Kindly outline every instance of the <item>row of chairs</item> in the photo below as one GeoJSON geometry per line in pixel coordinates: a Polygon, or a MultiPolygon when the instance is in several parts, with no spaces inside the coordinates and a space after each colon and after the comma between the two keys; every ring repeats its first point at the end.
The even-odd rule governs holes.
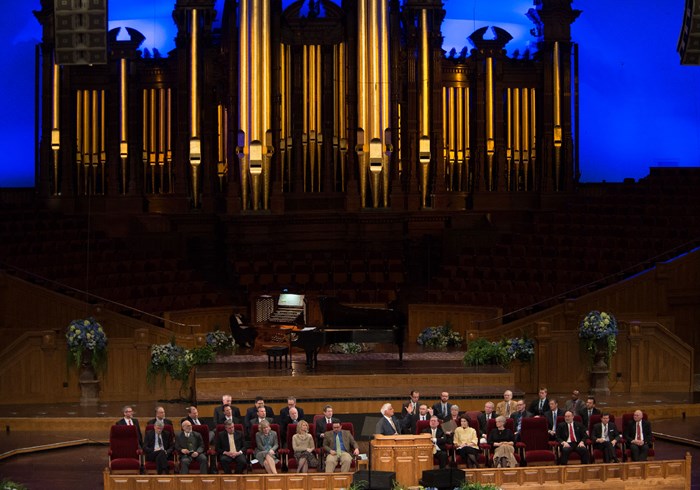
{"type": "MultiPolygon", "coordinates": [[[[156,472],[156,464],[146,460],[144,452],[139,445],[136,426],[114,425],[110,428],[109,467],[111,472],[156,472]]],[[[277,466],[279,470],[285,469],[294,470],[298,468],[298,462],[294,457],[292,446],[292,439],[296,431],[297,424],[289,424],[285,435],[286,447],[280,447],[278,451],[280,457],[277,466]]],[[[215,448],[210,445],[210,428],[206,425],[193,425],[193,431],[197,432],[202,436],[204,451],[208,458],[210,472],[221,472],[221,465],[216,457],[217,453],[215,448]]],[[[251,444],[246,450],[246,458],[248,462],[248,471],[262,470],[262,462],[254,462],[257,449],[255,445],[258,424],[253,424],[250,431],[251,444]]],[[[171,472],[179,468],[177,452],[173,450],[173,456],[168,462],[169,468],[171,472]]],[[[171,448],[174,444],[175,435],[173,426],[165,425],[163,434],[167,432],[171,448]]],[[[343,430],[348,430],[354,437],[355,432],[353,423],[345,422],[341,424],[343,430]]],[[[282,445],[281,430],[279,424],[271,424],[271,429],[277,433],[278,441],[282,445]]],[[[193,472],[199,471],[199,464],[196,460],[191,462],[189,469],[193,472]]],[[[225,430],[224,424],[217,424],[215,431],[215,440],[218,433],[225,430]]],[[[310,424],[310,433],[314,441],[316,441],[315,424],[310,424]]],[[[243,434],[243,424],[234,424],[234,430],[243,434]]],[[[323,458],[322,448],[316,448],[316,453],[319,459],[323,458]]],[[[153,426],[149,424],[146,428],[147,433],[153,430],[153,426]]],[[[326,430],[332,430],[332,424],[327,424],[326,430]]]]}

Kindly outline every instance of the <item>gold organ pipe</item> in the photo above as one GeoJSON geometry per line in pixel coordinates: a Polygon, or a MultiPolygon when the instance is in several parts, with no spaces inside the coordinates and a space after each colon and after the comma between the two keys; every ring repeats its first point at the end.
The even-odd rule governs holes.
{"type": "MultiPolygon", "coordinates": [[[[386,146],[392,142],[385,141],[384,129],[390,128],[390,79],[389,70],[390,66],[389,51],[390,42],[389,41],[389,30],[388,1],[380,0],[380,15],[381,23],[379,51],[381,52],[381,59],[379,63],[381,80],[380,88],[381,96],[381,124],[380,128],[381,132],[379,136],[386,146]]],[[[388,183],[388,171],[385,177],[385,183],[388,183]]],[[[388,189],[385,188],[384,193],[387,194],[388,189]]]]}
{"type": "MultiPolygon", "coordinates": [[[[493,145],[494,128],[493,127],[494,112],[493,105],[493,61],[491,57],[487,57],[486,62],[486,124],[487,122],[486,133],[487,141],[491,141],[490,145],[493,145]]],[[[494,149],[490,146],[486,151],[493,153],[494,149]]]]}
{"type": "Polygon", "coordinates": [[[345,50],[345,43],[341,42],[338,46],[338,69],[339,89],[338,93],[339,101],[338,107],[339,127],[339,138],[347,138],[346,121],[345,92],[346,90],[345,65],[346,61],[345,60],[346,55],[345,50]]]}
{"type": "Polygon", "coordinates": [[[148,89],[144,89],[142,92],[142,141],[142,158],[144,162],[147,162],[148,148],[148,89]]]}
{"type": "Polygon", "coordinates": [[[76,148],[77,150],[76,161],[78,164],[82,163],[82,155],[83,151],[82,142],[82,121],[83,117],[82,104],[82,91],[77,89],[76,96],[76,148]]]}
{"type": "Polygon", "coordinates": [[[90,91],[86,90],[83,90],[83,126],[82,130],[83,134],[83,153],[85,159],[83,163],[88,165],[91,161],[90,154],[90,142],[91,144],[90,135],[90,129],[89,131],[90,123],[90,91]]]}
{"type": "Polygon", "coordinates": [[[529,160],[529,147],[530,143],[529,134],[529,93],[527,88],[523,88],[521,96],[522,98],[522,109],[521,113],[522,121],[522,151],[523,173],[523,187],[526,191],[528,186],[529,160]]]}
{"type": "Polygon", "coordinates": [[[531,106],[530,115],[531,137],[530,153],[530,157],[532,164],[530,167],[530,171],[532,178],[532,182],[535,183],[535,176],[536,172],[535,168],[536,152],[536,111],[535,88],[530,88],[530,102],[531,106]]]}
{"type": "MultiPolygon", "coordinates": [[[[239,90],[238,94],[239,114],[239,124],[240,130],[244,133],[246,142],[250,142],[250,130],[249,123],[250,103],[249,84],[250,80],[249,67],[249,21],[248,17],[249,13],[249,0],[240,0],[239,31],[239,90]]],[[[245,140],[240,151],[247,155],[248,149],[245,140]]],[[[245,185],[242,185],[244,196],[243,202],[246,202],[247,189],[245,185]]]]}
{"type": "Polygon", "coordinates": [[[369,0],[368,15],[368,27],[369,31],[368,54],[370,59],[369,68],[369,93],[368,93],[370,112],[369,117],[369,127],[365,129],[367,136],[370,141],[375,138],[383,139],[381,134],[380,105],[379,79],[380,69],[379,67],[381,46],[379,44],[379,37],[380,21],[378,7],[378,0],[369,0]]]}
{"type": "Polygon", "coordinates": [[[465,147],[466,157],[469,158],[470,156],[470,108],[469,104],[470,100],[470,88],[466,87],[464,90],[464,105],[465,139],[465,147]]]}
{"type": "Polygon", "coordinates": [[[156,145],[157,141],[156,134],[156,89],[150,89],[149,94],[150,98],[149,111],[149,159],[149,163],[154,166],[156,162],[156,145]]]}
{"type": "Polygon", "coordinates": [[[560,92],[561,92],[560,84],[559,47],[559,42],[554,42],[553,59],[553,86],[554,96],[553,105],[554,111],[553,120],[555,128],[561,126],[560,92]]]}
{"type": "Polygon", "coordinates": [[[123,58],[120,61],[120,142],[127,142],[127,105],[127,60],[123,58]]]}
{"type": "Polygon", "coordinates": [[[520,114],[520,92],[517,88],[512,90],[513,98],[513,110],[512,108],[513,116],[513,155],[515,162],[517,172],[519,163],[521,158],[520,150],[521,150],[520,114]]]}
{"type": "Polygon", "coordinates": [[[316,54],[316,58],[315,65],[316,69],[315,78],[315,83],[316,91],[315,98],[316,112],[315,117],[316,123],[317,145],[317,160],[318,164],[317,168],[318,190],[321,191],[322,151],[322,143],[323,139],[322,128],[322,84],[321,80],[322,72],[322,61],[321,48],[320,44],[315,46],[316,54]]]}
{"type": "Polygon", "coordinates": [[[98,115],[98,94],[97,90],[91,90],[91,133],[92,141],[91,145],[92,155],[91,161],[93,165],[97,164],[99,160],[98,156],[99,152],[99,130],[98,126],[99,122],[98,115]]]}
{"type": "Polygon", "coordinates": [[[52,129],[59,129],[59,111],[60,103],[59,105],[60,97],[60,65],[54,63],[53,66],[52,94],[52,129]]]}
{"type": "Polygon", "coordinates": [[[250,135],[248,144],[254,141],[262,141],[261,126],[261,75],[260,71],[261,47],[260,19],[261,15],[261,4],[266,2],[253,1],[251,6],[250,23],[249,29],[250,31],[250,79],[251,83],[250,88],[251,109],[250,114],[250,135]]]}
{"type": "Polygon", "coordinates": [[[224,157],[224,150],[223,143],[224,145],[223,130],[223,126],[224,122],[223,117],[223,107],[221,104],[217,104],[217,163],[222,165],[224,157]]]}
{"type": "MultiPolygon", "coordinates": [[[[267,130],[271,130],[271,109],[270,105],[271,79],[270,69],[271,65],[270,24],[270,1],[262,1],[261,16],[261,24],[259,30],[259,40],[262,52],[260,59],[262,63],[260,71],[262,87],[261,94],[261,104],[262,125],[260,129],[260,137],[262,142],[267,130]]],[[[265,180],[269,181],[268,175],[264,175],[265,180]]],[[[264,204],[264,208],[268,207],[264,204]]]]}
{"type": "Polygon", "coordinates": [[[463,191],[464,155],[464,122],[463,99],[463,94],[464,88],[460,87],[455,88],[456,96],[456,143],[457,187],[457,191],[463,191]]]}
{"type": "Polygon", "coordinates": [[[158,130],[159,128],[158,149],[158,162],[161,163],[165,161],[164,154],[165,156],[165,135],[166,129],[165,118],[166,114],[165,103],[165,89],[162,88],[158,89],[159,103],[158,111],[159,119],[158,130]]]}
{"type": "Polygon", "coordinates": [[[309,85],[312,81],[309,81],[309,46],[305,45],[303,46],[302,69],[304,76],[305,83],[303,83],[303,133],[308,135],[309,127],[309,114],[308,110],[309,100],[309,85]]]}
{"type": "MultiPolygon", "coordinates": [[[[369,104],[368,97],[368,69],[367,52],[368,48],[367,43],[367,7],[366,0],[358,0],[358,7],[358,75],[358,127],[368,133],[370,129],[368,125],[368,108],[369,104]]],[[[363,171],[361,170],[360,175],[362,181],[363,171]]],[[[369,142],[369,133],[365,140],[369,142]]],[[[361,186],[361,191],[365,191],[361,186]]]]}
{"type": "Polygon", "coordinates": [[[429,56],[427,14],[427,9],[421,9],[421,54],[420,58],[421,66],[421,113],[420,117],[421,125],[421,135],[430,137],[429,96],[429,56]]]}
{"type": "Polygon", "coordinates": [[[281,42],[279,46],[280,72],[280,93],[281,97],[280,104],[280,136],[281,148],[285,148],[284,143],[287,133],[287,90],[287,69],[286,46],[281,42]]]}
{"type": "Polygon", "coordinates": [[[191,110],[190,133],[190,138],[195,138],[199,137],[199,121],[198,86],[198,12],[197,8],[192,10],[191,50],[190,55],[191,60],[190,83],[191,90],[190,97],[191,110]]]}
{"type": "Polygon", "coordinates": [[[506,142],[506,186],[508,190],[511,190],[512,156],[512,133],[513,127],[512,118],[513,120],[512,111],[512,88],[506,88],[507,100],[507,106],[506,127],[507,131],[506,142]]]}
{"type": "Polygon", "coordinates": [[[457,129],[456,124],[456,109],[455,105],[456,93],[458,89],[454,87],[449,87],[448,110],[449,139],[450,161],[454,165],[457,155],[457,150],[458,150],[456,133],[457,129]]]}

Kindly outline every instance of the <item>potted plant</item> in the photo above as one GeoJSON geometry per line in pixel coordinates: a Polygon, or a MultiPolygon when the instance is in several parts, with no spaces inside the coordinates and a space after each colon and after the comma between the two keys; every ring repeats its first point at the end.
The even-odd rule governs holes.
{"type": "Polygon", "coordinates": [[[594,367],[601,369],[606,369],[610,359],[615,353],[617,349],[617,344],[616,339],[618,332],[618,326],[616,318],[612,314],[602,311],[592,310],[584,316],[579,325],[579,337],[586,350],[592,354],[594,362],[594,367]]]}
{"type": "Polygon", "coordinates": [[[484,338],[478,338],[468,343],[467,350],[463,358],[464,364],[468,366],[497,365],[506,367],[509,364],[510,358],[505,346],[502,342],[491,342],[484,338]]]}
{"type": "Polygon", "coordinates": [[[93,317],[73,320],[66,329],[67,355],[68,366],[74,365],[80,370],[78,379],[81,392],[80,405],[96,405],[98,401],[99,385],[97,374],[105,371],[107,363],[107,336],[99,322],[93,317]]]}
{"type": "Polygon", "coordinates": [[[236,344],[233,336],[217,329],[215,331],[207,333],[205,339],[206,345],[213,349],[216,354],[226,355],[230,355],[234,353],[236,349],[236,344]]]}
{"type": "Polygon", "coordinates": [[[518,360],[522,362],[529,362],[533,359],[535,352],[535,345],[534,340],[525,336],[523,337],[519,337],[504,339],[502,341],[510,360],[518,360]]]}
{"type": "Polygon", "coordinates": [[[449,347],[458,347],[463,343],[463,339],[459,332],[453,330],[449,322],[446,322],[445,325],[431,326],[426,328],[421,331],[417,338],[417,343],[425,347],[433,348],[443,350],[449,347]]]}

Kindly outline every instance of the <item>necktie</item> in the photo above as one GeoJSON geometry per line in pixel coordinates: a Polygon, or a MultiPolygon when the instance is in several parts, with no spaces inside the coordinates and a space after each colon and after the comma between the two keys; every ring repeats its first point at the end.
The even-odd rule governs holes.
{"type": "Polygon", "coordinates": [[[389,422],[391,426],[394,431],[394,433],[397,433],[396,427],[392,419],[393,418],[388,418],[389,422]]]}
{"type": "Polygon", "coordinates": [[[194,425],[200,425],[199,421],[198,419],[194,419],[194,425]]]}
{"type": "Polygon", "coordinates": [[[337,433],[336,436],[336,451],[339,457],[341,455],[342,451],[340,436],[340,433],[337,433]]]}
{"type": "Polygon", "coordinates": [[[552,417],[553,421],[552,428],[555,428],[557,424],[556,425],[557,419],[557,414],[556,410],[552,412],[552,417]]]}
{"type": "Polygon", "coordinates": [[[607,441],[609,440],[608,435],[608,428],[606,424],[603,428],[603,437],[605,441],[607,441]]]}
{"type": "Polygon", "coordinates": [[[573,424],[569,424],[569,434],[570,442],[575,444],[576,440],[575,434],[573,428],[573,424]]]}
{"type": "Polygon", "coordinates": [[[636,439],[638,440],[642,440],[642,436],[641,421],[637,423],[636,435],[636,439]]]}
{"type": "Polygon", "coordinates": [[[154,449],[159,450],[164,448],[161,436],[159,433],[157,436],[157,447],[154,449]]]}
{"type": "Polygon", "coordinates": [[[234,436],[232,433],[228,435],[229,439],[229,444],[231,453],[236,451],[236,448],[234,436]]]}
{"type": "Polygon", "coordinates": [[[507,418],[510,414],[510,404],[508,401],[506,404],[506,416],[507,418]]]}
{"type": "Polygon", "coordinates": [[[539,410],[542,411],[543,405],[543,400],[541,399],[539,403],[539,410]]]}
{"type": "MultiPolygon", "coordinates": [[[[433,454],[435,454],[439,451],[438,450],[437,440],[434,444],[433,454]]],[[[432,438],[436,439],[436,429],[431,429],[432,438]]]]}

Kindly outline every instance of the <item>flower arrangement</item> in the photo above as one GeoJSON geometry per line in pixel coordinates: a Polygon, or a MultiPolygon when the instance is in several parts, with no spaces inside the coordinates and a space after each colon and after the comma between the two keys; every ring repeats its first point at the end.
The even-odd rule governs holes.
{"type": "Polygon", "coordinates": [[[2,479],[0,482],[0,490],[27,490],[27,487],[24,485],[13,481],[8,479],[2,479]]]}
{"type": "Polygon", "coordinates": [[[214,331],[206,334],[206,345],[212,348],[213,351],[220,354],[225,354],[232,353],[236,348],[236,344],[233,336],[217,329],[214,331]]]}
{"type": "Polygon", "coordinates": [[[68,362],[78,367],[88,360],[84,356],[90,356],[89,363],[95,371],[102,371],[106,368],[107,356],[106,352],[107,346],[107,337],[101,325],[92,317],[84,319],[73,320],[69,325],[66,332],[66,338],[68,350],[68,362]]]}
{"type": "Polygon", "coordinates": [[[528,362],[533,359],[535,352],[535,347],[534,340],[527,337],[517,337],[515,338],[503,339],[502,342],[511,361],[512,360],[519,360],[523,362],[528,362]]]}
{"type": "Polygon", "coordinates": [[[617,351],[616,337],[618,333],[618,326],[617,321],[613,315],[605,312],[594,310],[586,314],[579,326],[579,337],[587,350],[593,353],[597,351],[596,345],[597,341],[605,341],[607,345],[607,360],[617,351]]]}
{"type": "Polygon", "coordinates": [[[421,331],[417,338],[417,343],[426,347],[440,348],[443,349],[449,346],[459,346],[463,343],[463,339],[459,332],[454,331],[449,323],[449,322],[444,325],[428,327],[421,331]]]}
{"type": "Polygon", "coordinates": [[[491,342],[483,338],[478,338],[468,343],[467,350],[463,358],[464,364],[468,366],[495,365],[507,366],[510,362],[511,358],[504,343],[500,341],[491,342]]]}
{"type": "Polygon", "coordinates": [[[191,349],[186,349],[176,344],[173,338],[169,344],[156,344],[151,346],[151,356],[147,372],[147,379],[151,386],[157,376],[168,376],[172,379],[181,381],[183,387],[187,385],[192,368],[197,365],[205,364],[212,361],[215,357],[214,349],[208,345],[191,349]]]}
{"type": "Polygon", "coordinates": [[[354,354],[371,351],[372,349],[369,344],[363,343],[348,342],[346,343],[336,343],[329,345],[329,352],[333,353],[354,354]]]}

